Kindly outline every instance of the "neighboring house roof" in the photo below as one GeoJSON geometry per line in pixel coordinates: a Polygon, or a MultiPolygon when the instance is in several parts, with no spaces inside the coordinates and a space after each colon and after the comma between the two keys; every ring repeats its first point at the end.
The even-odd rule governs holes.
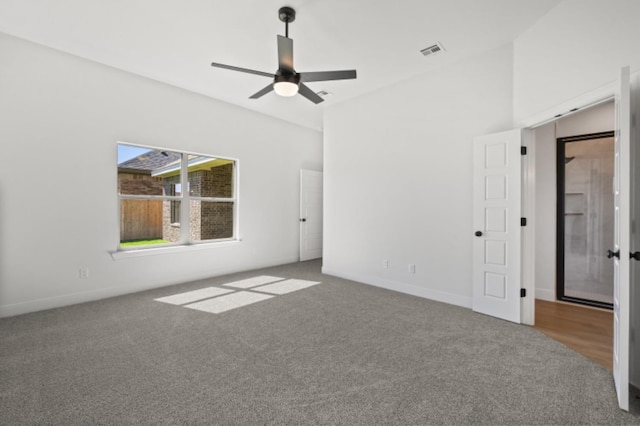
{"type": "Polygon", "coordinates": [[[128,172],[149,173],[155,170],[166,166],[169,164],[180,161],[181,154],[176,152],[166,151],[152,150],[117,165],[120,172],[128,172]]]}
{"type": "MultiPolygon", "coordinates": [[[[212,168],[227,164],[233,163],[233,160],[222,159],[213,157],[197,156],[190,156],[188,163],[188,169],[189,173],[199,170],[211,170],[212,168]]],[[[151,175],[155,177],[165,177],[174,176],[180,174],[181,164],[177,161],[176,163],[172,163],[152,171],[151,175]]]]}

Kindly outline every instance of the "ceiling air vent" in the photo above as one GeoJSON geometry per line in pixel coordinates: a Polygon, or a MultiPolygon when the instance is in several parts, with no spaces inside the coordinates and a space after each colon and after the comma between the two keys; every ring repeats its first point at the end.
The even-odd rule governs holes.
{"type": "Polygon", "coordinates": [[[425,48],[420,51],[424,56],[427,56],[439,53],[445,50],[441,43],[437,42],[435,44],[425,48]]]}

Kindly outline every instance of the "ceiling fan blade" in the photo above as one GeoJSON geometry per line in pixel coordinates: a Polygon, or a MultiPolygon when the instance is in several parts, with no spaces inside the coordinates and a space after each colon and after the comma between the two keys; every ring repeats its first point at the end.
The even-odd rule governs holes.
{"type": "Polygon", "coordinates": [[[257,99],[272,91],[273,89],[273,83],[272,83],[267,86],[254,94],[251,97],[250,95],[250,99],[257,99]]]}
{"type": "Polygon", "coordinates": [[[356,78],[356,70],[342,70],[340,71],[329,71],[311,72],[307,72],[299,73],[302,82],[325,81],[333,80],[354,79],[356,78]]]}
{"type": "Polygon", "coordinates": [[[287,71],[292,73],[294,72],[293,63],[293,40],[289,38],[278,35],[277,41],[278,49],[278,61],[280,70],[287,71]]]}
{"type": "Polygon", "coordinates": [[[269,73],[243,68],[228,65],[212,62],[210,66],[220,68],[236,71],[263,76],[273,78],[275,74],[269,73]]]}
{"type": "Polygon", "coordinates": [[[310,89],[310,88],[302,83],[300,83],[299,86],[299,93],[303,96],[316,104],[320,103],[324,101],[325,100],[310,89]]]}

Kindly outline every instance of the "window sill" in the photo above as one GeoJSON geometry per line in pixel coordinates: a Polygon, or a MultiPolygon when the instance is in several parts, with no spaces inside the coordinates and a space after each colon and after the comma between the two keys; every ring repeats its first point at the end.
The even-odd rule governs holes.
{"type": "Polygon", "coordinates": [[[127,250],[120,250],[109,253],[114,261],[122,259],[169,254],[180,253],[186,253],[195,251],[211,249],[239,244],[243,239],[236,239],[234,240],[220,241],[216,242],[184,245],[178,245],[162,247],[155,247],[127,250]]]}

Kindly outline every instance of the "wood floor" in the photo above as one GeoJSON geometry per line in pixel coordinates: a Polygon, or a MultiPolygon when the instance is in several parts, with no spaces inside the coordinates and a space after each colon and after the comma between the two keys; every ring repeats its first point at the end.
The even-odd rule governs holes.
{"type": "Polygon", "coordinates": [[[609,369],[612,370],[613,332],[613,311],[560,302],[551,302],[535,299],[535,324],[534,328],[609,369]]]}

